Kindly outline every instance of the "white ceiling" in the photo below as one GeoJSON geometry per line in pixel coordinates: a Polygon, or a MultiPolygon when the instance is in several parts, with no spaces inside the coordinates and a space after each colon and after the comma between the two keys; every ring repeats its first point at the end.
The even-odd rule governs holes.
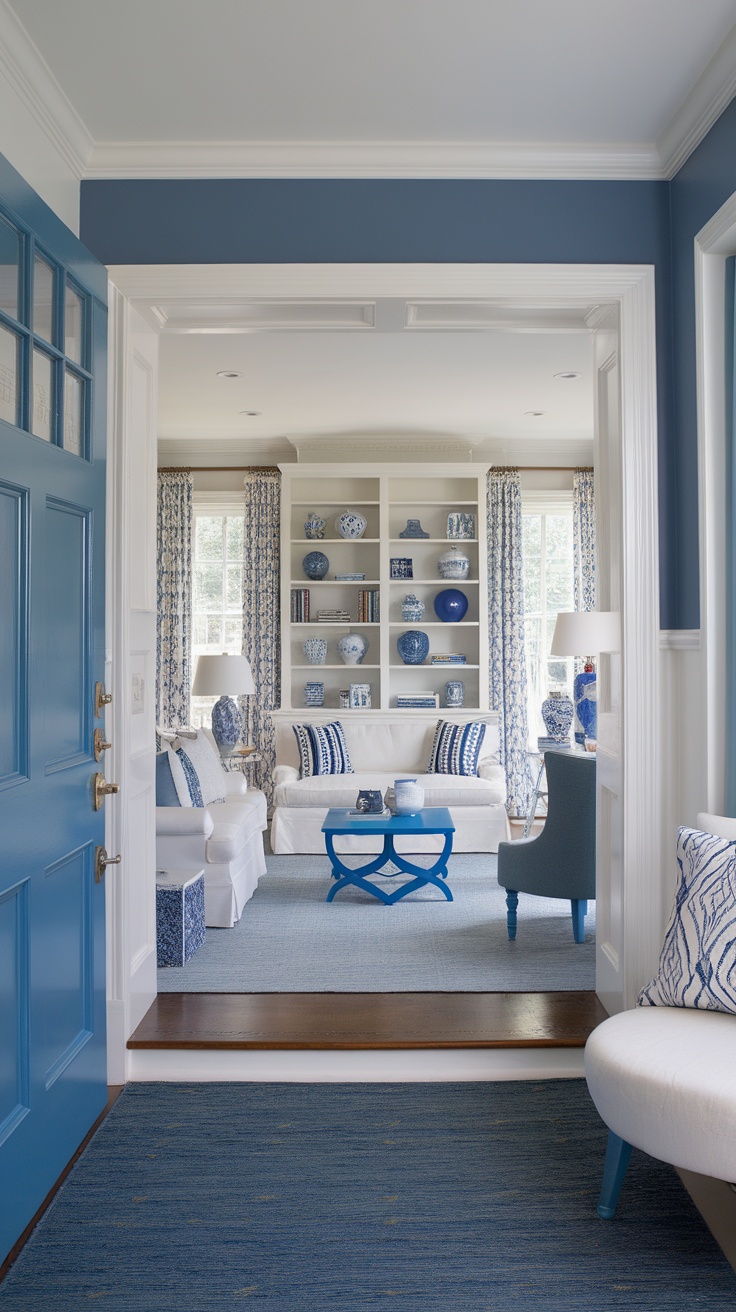
{"type": "MultiPolygon", "coordinates": [[[[718,53],[735,26],[734,0],[554,0],[256,0],[14,0],[0,0],[11,24],[13,12],[50,69],[88,135],[88,177],[111,171],[169,167],[181,172],[236,169],[236,156],[215,152],[208,166],[202,152],[176,153],[175,145],[239,143],[273,147],[259,156],[264,171],[295,168],[299,147],[352,146],[363,173],[390,168],[390,147],[407,146],[407,159],[429,149],[427,169],[455,146],[457,168],[484,168],[473,147],[486,148],[485,168],[518,169],[522,155],[542,169],[544,153],[583,151],[588,167],[610,167],[633,168],[636,159],[653,174],[670,130],[704,75],[717,73],[718,53]],[[169,143],[154,160],[142,147],[169,143]]],[[[733,58],[724,74],[733,95],[733,58]]],[[[345,150],[338,165],[333,167],[350,168],[345,150]]],[[[695,120],[705,107],[692,103],[695,120]]]]}

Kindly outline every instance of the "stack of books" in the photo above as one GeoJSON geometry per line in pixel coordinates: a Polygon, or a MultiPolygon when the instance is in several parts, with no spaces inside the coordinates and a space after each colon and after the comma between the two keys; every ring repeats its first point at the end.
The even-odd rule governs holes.
{"type": "Polygon", "coordinates": [[[308,622],[310,617],[309,612],[309,602],[310,592],[309,588],[293,588],[291,591],[291,623],[297,623],[308,622]]]}
{"type": "Polygon", "coordinates": [[[375,623],[379,622],[380,614],[380,604],[379,600],[380,594],[378,589],[360,589],[358,595],[358,623],[375,623]]]}
{"type": "Polygon", "coordinates": [[[462,665],[466,664],[467,659],[465,654],[454,653],[436,654],[431,656],[431,665],[454,665],[458,664],[462,665]]]}
{"type": "Polygon", "coordinates": [[[336,623],[351,622],[351,616],[349,612],[343,609],[337,608],[325,608],[318,610],[318,621],[323,622],[336,623]]]}
{"type": "Polygon", "coordinates": [[[551,749],[569,749],[571,744],[569,739],[561,740],[556,739],[550,736],[539,736],[537,740],[539,752],[551,749]]]}
{"type": "Polygon", "coordinates": [[[435,693],[421,692],[412,693],[409,692],[397,695],[397,708],[416,709],[437,709],[439,705],[439,694],[435,693]]]}
{"type": "Polygon", "coordinates": [[[335,581],[349,581],[347,582],[361,581],[365,579],[365,572],[346,572],[341,573],[335,573],[335,581]]]}

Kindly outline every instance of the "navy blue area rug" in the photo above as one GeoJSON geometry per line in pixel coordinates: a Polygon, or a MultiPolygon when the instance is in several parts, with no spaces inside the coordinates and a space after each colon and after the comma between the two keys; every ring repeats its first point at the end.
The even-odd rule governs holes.
{"type": "Polygon", "coordinates": [[[456,1312],[710,1312],[736,1308],[736,1275],[728,1265],[672,1169],[635,1151],[614,1222],[603,1222],[595,1214],[606,1136],[583,1081],[374,1085],[212,1084],[128,1086],[70,1176],[0,1289],[1,1312],[78,1312],[91,1306],[103,1312],[229,1312],[241,1306],[273,1312],[353,1312],[357,1309],[456,1312]]]}
{"type": "MultiPolygon", "coordinates": [[[[247,992],[559,991],[595,988],[595,902],[590,903],[584,944],[574,943],[569,901],[520,894],[517,940],[509,942],[506,924],[505,890],[497,883],[495,854],[456,854],[450,858],[448,881],[454,895],[451,903],[435,888],[421,889],[389,908],[358,888],[343,889],[329,905],[325,900],[332,883],[326,856],[268,856],[266,872],[236,925],[229,929],[207,928],[205,942],[185,966],[158,969],[159,992],[247,992]]],[[[388,892],[404,880],[381,880],[388,892]]]]}

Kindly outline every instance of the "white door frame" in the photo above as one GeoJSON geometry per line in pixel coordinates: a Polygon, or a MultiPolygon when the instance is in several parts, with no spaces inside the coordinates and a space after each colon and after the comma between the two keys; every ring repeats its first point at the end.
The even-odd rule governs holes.
{"type": "MultiPolygon", "coordinates": [[[[151,321],[151,308],[167,301],[327,298],[390,298],[483,300],[532,307],[576,307],[584,310],[607,304],[619,306],[621,373],[621,462],[623,519],[621,572],[623,597],[622,630],[623,848],[620,861],[625,886],[617,892],[623,902],[623,959],[615,964],[621,989],[617,997],[607,992],[606,1004],[612,1009],[631,1005],[657,960],[662,931],[662,826],[651,821],[661,813],[663,759],[660,749],[658,509],[654,267],[649,265],[339,264],[282,264],[274,265],[212,265],[114,266],[108,271],[113,282],[151,321]]],[[[112,925],[114,939],[124,951],[125,926],[112,925]]]]}
{"type": "Polygon", "coordinates": [[[695,237],[696,349],[697,373],[700,574],[700,590],[704,733],[704,782],[702,807],[709,812],[723,814],[726,752],[724,707],[726,692],[726,560],[725,541],[726,511],[725,488],[727,430],[725,375],[726,337],[725,260],[736,253],[736,196],[735,192],[695,237]]]}

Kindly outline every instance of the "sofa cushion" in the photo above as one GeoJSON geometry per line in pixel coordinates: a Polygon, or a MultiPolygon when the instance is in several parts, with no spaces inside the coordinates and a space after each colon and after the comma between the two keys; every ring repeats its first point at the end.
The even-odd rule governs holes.
{"type": "Polygon", "coordinates": [[[202,731],[197,731],[196,738],[176,741],[172,744],[180,759],[188,781],[193,805],[197,806],[224,801],[226,792],[224,771],[219,757],[202,731]]]}
{"type": "Polygon", "coordinates": [[[681,828],[678,835],[677,854],[680,877],[656,975],[638,997],[640,1006],[688,1007],[734,1013],[736,1009],[736,841],[688,828],[681,828]]]}
{"type": "Polygon", "coordinates": [[[479,720],[461,724],[440,720],[437,724],[427,766],[427,772],[448,775],[473,776],[477,773],[486,726],[484,722],[479,720]]]}
{"type": "Polygon", "coordinates": [[[353,769],[346,743],[344,730],[340,720],[325,725],[301,724],[292,725],[296,737],[300,756],[301,778],[316,776],[352,774],[353,769]]]}
{"type": "MultiPolygon", "coordinates": [[[[401,773],[369,772],[363,771],[347,776],[319,776],[301,780],[291,779],[276,786],[273,805],[295,808],[355,807],[359,788],[379,789],[383,794],[401,773]]],[[[417,782],[425,789],[425,806],[487,806],[503,802],[498,783],[475,776],[416,775],[417,782]]]]}
{"type": "Polygon", "coordinates": [[[240,799],[212,805],[207,808],[213,822],[213,829],[206,846],[206,858],[208,863],[217,864],[226,864],[233,860],[243,848],[252,836],[254,832],[263,828],[266,822],[264,794],[252,789],[240,799]]]}

